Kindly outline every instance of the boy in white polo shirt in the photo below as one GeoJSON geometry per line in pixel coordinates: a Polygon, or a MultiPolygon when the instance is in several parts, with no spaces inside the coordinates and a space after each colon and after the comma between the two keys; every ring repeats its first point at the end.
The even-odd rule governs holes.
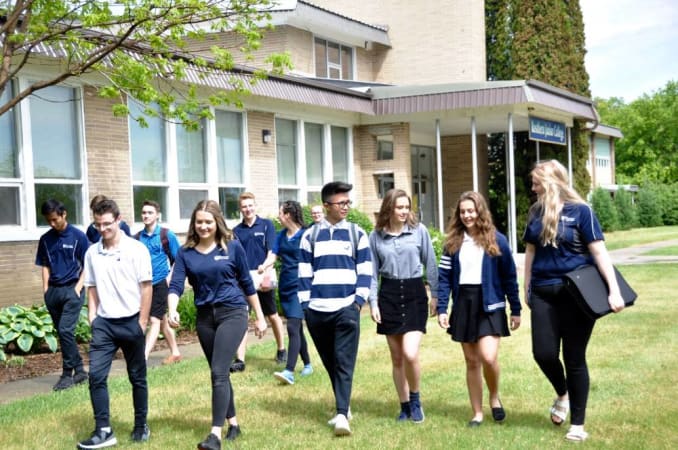
{"type": "Polygon", "coordinates": [[[138,241],[125,235],[120,229],[120,211],[114,200],[104,200],[94,207],[94,225],[101,234],[101,240],[90,247],[85,255],[84,284],[88,290],[89,321],[92,329],[92,337],[90,345],[90,376],[89,389],[95,420],[95,429],[91,437],[78,443],[79,449],[96,449],[116,445],[117,441],[110,424],[110,405],[107,380],[113,358],[118,349],[122,349],[126,361],[128,376],[133,388],[133,400],[135,416],[131,439],[136,442],[149,440],[150,432],[146,421],[148,408],[148,390],[147,386],[144,331],[148,322],[152,292],[152,271],[150,255],[145,245],[138,241]]]}

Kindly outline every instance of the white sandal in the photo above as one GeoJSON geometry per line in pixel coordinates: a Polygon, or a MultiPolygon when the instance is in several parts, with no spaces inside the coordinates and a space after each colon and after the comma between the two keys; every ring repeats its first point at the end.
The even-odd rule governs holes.
{"type": "Polygon", "coordinates": [[[563,424],[567,419],[569,412],[569,400],[559,400],[556,398],[553,403],[550,409],[551,418],[552,424],[559,426],[563,424]],[[560,421],[555,421],[554,416],[560,419],[560,421]]]}
{"type": "Polygon", "coordinates": [[[588,437],[588,432],[584,431],[583,426],[571,426],[568,432],[565,436],[565,439],[574,442],[581,442],[585,441],[588,437]]]}

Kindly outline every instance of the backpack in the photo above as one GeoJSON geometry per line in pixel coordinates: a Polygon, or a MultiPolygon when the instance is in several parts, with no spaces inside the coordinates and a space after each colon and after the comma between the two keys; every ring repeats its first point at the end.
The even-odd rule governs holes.
{"type": "MultiPolygon", "coordinates": [[[[350,226],[350,238],[352,245],[352,254],[354,261],[356,258],[356,254],[359,241],[357,231],[356,224],[352,222],[348,222],[350,226]]],[[[311,246],[312,252],[320,230],[320,226],[317,224],[313,224],[310,239],[311,246]]]]}
{"type": "MultiPolygon", "coordinates": [[[[163,250],[167,257],[169,261],[170,266],[172,266],[175,260],[170,250],[169,245],[168,233],[168,229],[164,227],[160,227],[160,237],[161,243],[163,250]]],[[[134,235],[134,239],[140,240],[141,230],[134,235]]]]}

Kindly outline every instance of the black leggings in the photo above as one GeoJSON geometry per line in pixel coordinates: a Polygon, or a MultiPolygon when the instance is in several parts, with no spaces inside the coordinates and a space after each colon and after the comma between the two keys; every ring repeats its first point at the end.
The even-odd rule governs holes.
{"type": "Polygon", "coordinates": [[[586,360],[586,350],[595,322],[586,316],[576,304],[562,284],[547,286],[532,286],[530,298],[531,314],[533,357],[559,396],[569,393],[572,425],[583,425],[589,390],[589,375],[586,360]],[[559,358],[561,341],[565,371],[559,358]]]}
{"type": "Polygon", "coordinates": [[[298,357],[300,355],[304,364],[309,364],[310,360],[308,350],[307,342],[304,335],[302,319],[296,318],[287,318],[288,346],[288,352],[286,369],[292,372],[294,372],[298,357]]]}
{"type": "Polygon", "coordinates": [[[230,364],[244,335],[247,330],[248,312],[246,308],[233,308],[217,305],[198,306],[196,326],[200,344],[211,370],[212,396],[212,426],[223,427],[226,418],[235,417],[234,395],[230,379],[230,364]]]}

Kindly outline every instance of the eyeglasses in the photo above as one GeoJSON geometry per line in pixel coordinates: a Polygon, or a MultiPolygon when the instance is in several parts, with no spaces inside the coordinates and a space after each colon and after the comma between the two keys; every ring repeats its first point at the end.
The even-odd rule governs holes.
{"type": "Polygon", "coordinates": [[[326,202],[327,204],[332,205],[339,206],[339,208],[348,208],[352,205],[352,201],[350,200],[346,200],[348,201],[334,202],[326,202]]]}

